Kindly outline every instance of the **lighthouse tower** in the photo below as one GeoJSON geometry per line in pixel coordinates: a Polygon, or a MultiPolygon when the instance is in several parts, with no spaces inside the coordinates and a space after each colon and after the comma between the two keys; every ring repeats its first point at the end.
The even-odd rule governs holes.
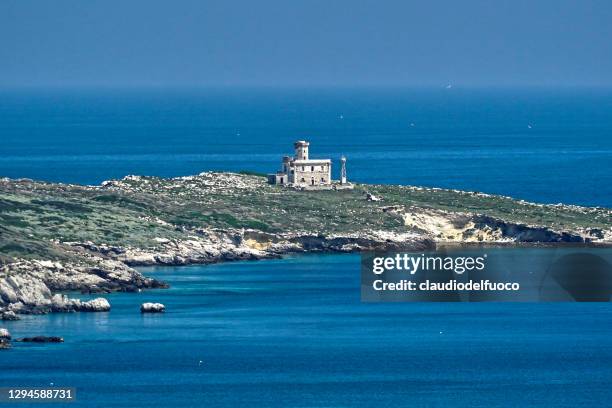
{"type": "Polygon", "coordinates": [[[309,160],[308,155],[308,151],[309,143],[305,141],[301,140],[294,143],[295,153],[295,160],[309,160]]]}
{"type": "Polygon", "coordinates": [[[347,157],[343,156],[341,158],[341,184],[347,184],[346,165],[346,158],[347,157]]]}

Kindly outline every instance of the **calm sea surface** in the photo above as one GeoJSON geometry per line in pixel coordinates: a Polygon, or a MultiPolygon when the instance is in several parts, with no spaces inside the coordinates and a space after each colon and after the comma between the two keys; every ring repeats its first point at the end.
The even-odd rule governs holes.
{"type": "Polygon", "coordinates": [[[561,202],[612,207],[612,90],[581,89],[567,90],[464,90],[455,88],[447,90],[335,90],[297,89],[283,90],[237,89],[232,90],[66,91],[52,90],[0,91],[0,176],[24,177],[54,181],[93,184],[131,174],[170,176],[195,174],[205,170],[250,170],[272,172],[278,169],[281,155],[292,153],[292,142],[297,139],[310,139],[312,157],[331,157],[337,161],[334,177],[338,177],[337,159],[343,154],[348,156],[348,177],[359,182],[419,185],[473,190],[508,195],[533,201],[552,203],[561,202]]]}
{"type": "MultiPolygon", "coordinates": [[[[612,309],[606,304],[363,304],[359,300],[359,261],[355,255],[316,255],[279,260],[184,267],[145,269],[145,273],[168,281],[173,288],[134,294],[110,294],[111,313],[26,316],[22,321],[2,323],[16,336],[63,335],[64,344],[36,345],[16,343],[13,350],[0,353],[0,386],[76,386],[79,406],[344,406],[595,406],[612,399],[612,309]],[[138,305],[145,301],[166,303],[167,314],[141,316],[138,305]]],[[[362,182],[424,185],[483,191],[543,202],[561,202],[612,207],[612,93],[605,91],[476,91],[442,90],[128,91],[0,91],[0,176],[92,184],[130,174],[177,176],[212,170],[274,171],[295,139],[309,139],[313,157],[348,157],[349,178],[362,182]]]]}
{"type": "Polygon", "coordinates": [[[599,406],[612,398],[612,310],[608,304],[362,304],[359,298],[359,258],[355,255],[314,255],[278,260],[199,266],[147,269],[146,273],[170,281],[171,289],[108,296],[113,308],[110,313],[33,316],[5,324],[12,332],[21,336],[41,334],[65,336],[64,344],[34,345],[17,343],[13,350],[0,353],[0,385],[76,386],[79,406],[255,406],[259,407],[364,406],[539,406],[554,407],[599,406]],[[145,301],[160,301],[167,305],[166,315],[140,315],[139,304],[145,301]]]}

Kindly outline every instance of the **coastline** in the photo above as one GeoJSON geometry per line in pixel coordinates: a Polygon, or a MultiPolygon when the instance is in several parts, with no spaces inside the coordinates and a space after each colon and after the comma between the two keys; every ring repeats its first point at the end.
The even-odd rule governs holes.
{"type": "Polygon", "coordinates": [[[355,252],[375,250],[432,250],[438,243],[457,244],[535,245],[544,244],[612,244],[612,211],[607,209],[559,205],[542,205],[487,194],[403,186],[357,185],[355,191],[295,191],[267,185],[262,177],[241,174],[207,172],[199,175],[168,179],[134,176],[105,182],[100,186],[82,186],[1,179],[0,188],[3,194],[0,226],[3,232],[0,273],[0,318],[13,320],[19,314],[105,310],[103,302],[88,304],[56,293],[66,291],[80,291],[84,293],[103,293],[168,287],[164,282],[146,277],[133,268],[137,266],[203,264],[232,261],[274,258],[293,253],[324,252],[355,252]]]}

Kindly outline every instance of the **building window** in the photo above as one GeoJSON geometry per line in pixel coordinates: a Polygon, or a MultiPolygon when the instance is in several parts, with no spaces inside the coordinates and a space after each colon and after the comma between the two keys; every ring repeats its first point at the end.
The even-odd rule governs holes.
{"type": "Polygon", "coordinates": [[[313,177],[311,180],[311,185],[314,185],[315,183],[315,181],[313,177]]]}
{"type": "Polygon", "coordinates": [[[305,182],[305,179],[302,177],[300,181],[303,182],[305,182]]]}
{"type": "Polygon", "coordinates": [[[321,178],[321,182],[324,183],[325,181],[325,179],[323,178],[321,178]]]}
{"type": "Polygon", "coordinates": [[[311,166],[311,171],[314,172],[315,170],[315,166],[311,166]]]}
{"type": "Polygon", "coordinates": [[[282,176],[280,179],[280,184],[284,184],[284,179],[282,176]]]}

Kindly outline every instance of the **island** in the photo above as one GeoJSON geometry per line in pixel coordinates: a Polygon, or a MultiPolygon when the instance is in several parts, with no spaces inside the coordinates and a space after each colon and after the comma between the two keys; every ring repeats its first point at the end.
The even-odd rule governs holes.
{"type": "Polygon", "coordinates": [[[314,191],[268,184],[265,174],[205,172],[194,176],[170,178],[131,176],[93,186],[49,183],[24,179],[0,179],[0,319],[16,319],[19,314],[76,311],[102,311],[110,307],[103,297],[86,302],[57,293],[69,291],[100,293],[168,287],[165,283],[142,275],[133,267],[147,265],[181,265],[270,258],[298,252],[351,252],[371,250],[428,250],[442,242],[522,244],[560,243],[589,243],[604,245],[612,244],[612,210],[604,208],[537,204],[502,196],[471,192],[410,186],[354,184],[352,189],[314,191]]]}

